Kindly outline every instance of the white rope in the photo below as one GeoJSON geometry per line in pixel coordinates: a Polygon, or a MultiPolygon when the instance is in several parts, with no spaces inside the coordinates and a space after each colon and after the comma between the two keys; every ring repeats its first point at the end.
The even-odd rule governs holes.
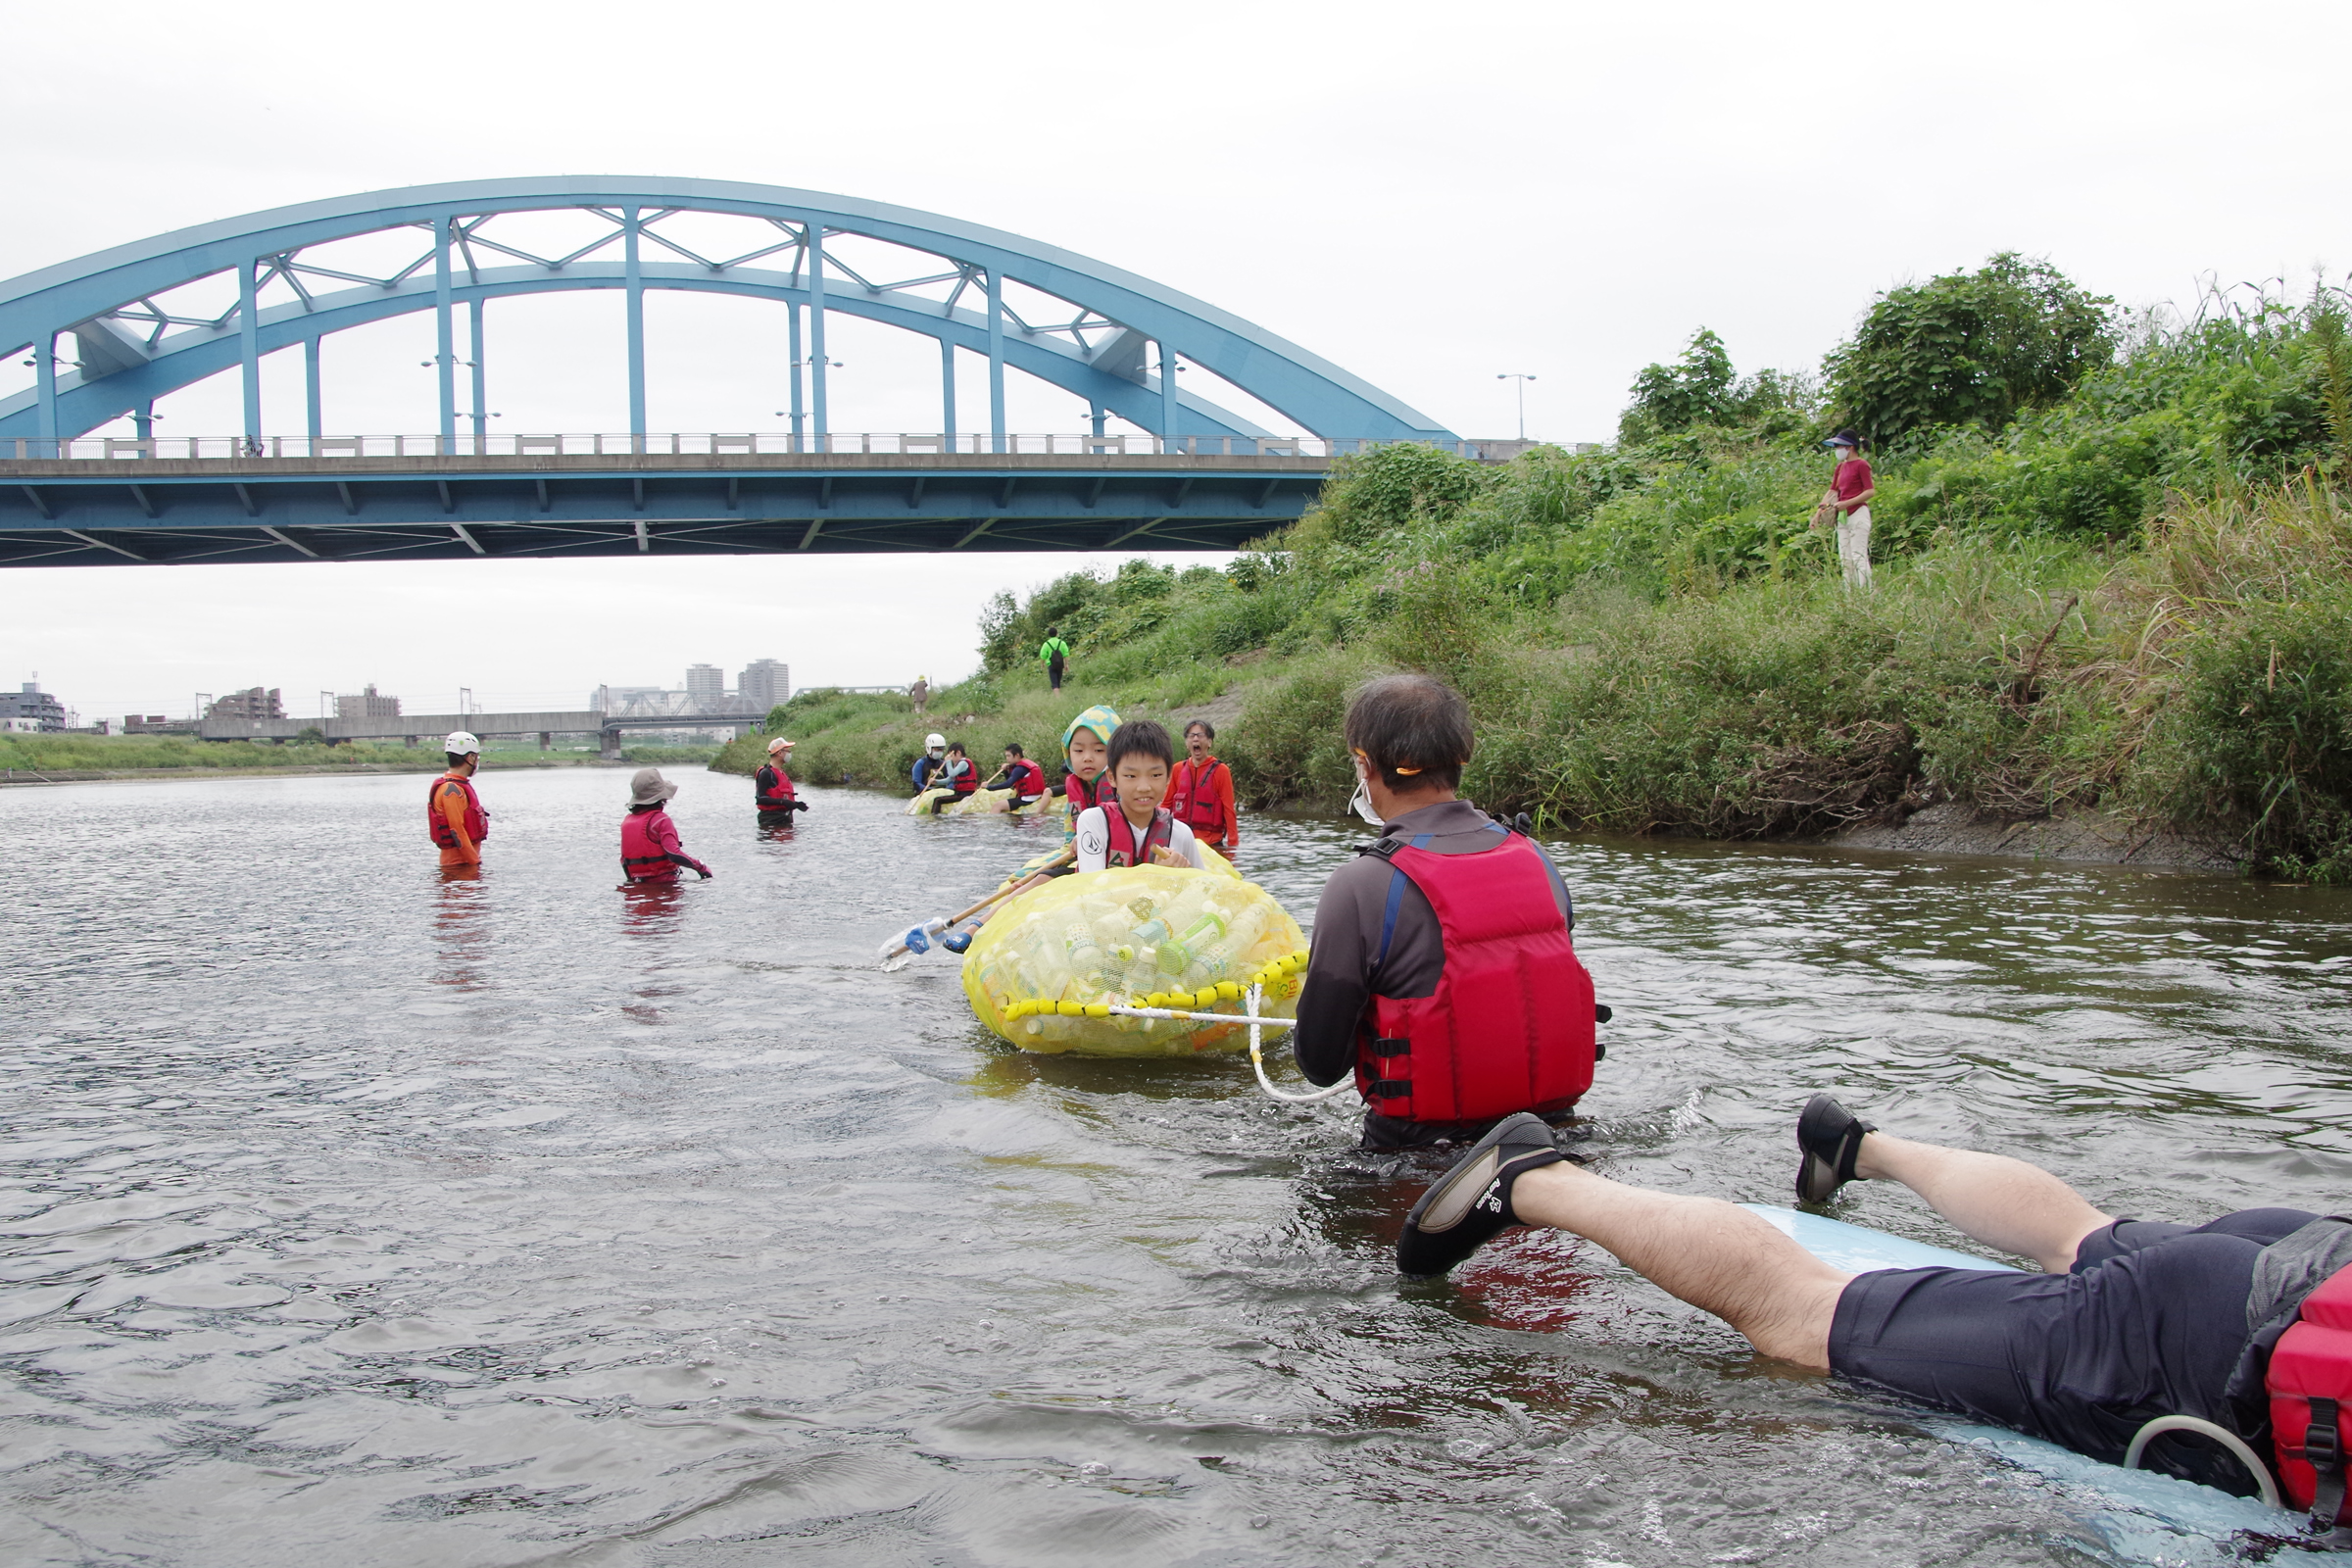
{"type": "Polygon", "coordinates": [[[2257,1484],[2261,1499],[2266,1505],[2276,1508],[2281,1506],[2278,1493],[2268,1467],[2238,1436],[2212,1422],[2185,1415],[2174,1414],[2156,1418],[2140,1427],[2130,1443],[2123,1463],[2126,1470],[2137,1470],[2145,1449],[2152,1439],[2167,1432],[2190,1432],[2219,1442],[2246,1466],[2257,1484]]]}
{"type": "MultiPolygon", "coordinates": [[[[1274,1086],[1264,1070],[1261,1052],[1261,1025],[1256,1016],[1262,1004],[1262,986],[1253,984],[1247,992],[1247,1002],[1252,1017],[1250,1032],[1250,1050],[1254,1073],[1263,1092],[1275,1100],[1290,1103],[1307,1104],[1321,1102],[1352,1089],[1352,1080],[1346,1078],[1330,1088],[1299,1094],[1285,1093],[1274,1086]]],[[[1296,1023],[1293,1019],[1279,1022],[1296,1023]]]]}

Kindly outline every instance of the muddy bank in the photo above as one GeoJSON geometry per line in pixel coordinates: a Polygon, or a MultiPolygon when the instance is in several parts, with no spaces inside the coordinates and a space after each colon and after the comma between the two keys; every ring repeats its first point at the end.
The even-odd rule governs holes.
{"type": "Polygon", "coordinates": [[[2122,864],[2235,874],[2240,862],[2216,843],[2157,829],[2127,817],[2093,811],[2041,820],[2011,821],[1952,802],[1918,810],[1898,825],[1860,824],[1823,841],[1833,846],[1927,854],[1999,857],[2059,861],[2122,864]]]}

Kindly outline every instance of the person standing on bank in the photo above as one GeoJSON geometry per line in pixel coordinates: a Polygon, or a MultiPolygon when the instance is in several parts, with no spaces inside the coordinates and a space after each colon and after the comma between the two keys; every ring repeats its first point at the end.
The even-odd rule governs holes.
{"type": "Polygon", "coordinates": [[[1070,654],[1070,647],[1055,628],[1050,630],[1048,637],[1039,650],[1039,658],[1047,663],[1051,692],[1056,695],[1060,692],[1065,663],[1070,654]]]}
{"type": "Polygon", "coordinates": [[[1871,516],[1868,504],[1875,498],[1875,479],[1869,464],[1862,458],[1862,440],[1852,428],[1841,429],[1824,443],[1838,458],[1831,485],[1814,514],[1812,528],[1818,533],[1835,518],[1836,541],[1845,584],[1849,589],[1868,591],[1872,585],[1870,554],[1871,516]]]}
{"type": "Polygon", "coordinates": [[[911,685],[908,692],[916,716],[923,716],[926,711],[930,688],[926,674],[911,685]]]}
{"type": "Polygon", "coordinates": [[[1352,1068],[1366,1102],[1362,1147],[1385,1149],[1475,1141],[1503,1118],[1529,1111],[1553,1124],[1566,1119],[1592,1080],[1596,1052],[1593,987],[1572,945],[1573,902],[1555,866],[1531,839],[1499,825],[1456,793],[1475,743],[1466,701],[1447,685],[1424,674],[1397,674],[1374,680],[1356,692],[1345,719],[1345,736],[1359,781],[1352,808],[1381,828],[1381,838],[1330,877],[1318,906],[1293,1040],[1298,1065],[1313,1084],[1332,1085],[1352,1068]]]}
{"type": "Polygon", "coordinates": [[[1190,827],[1197,841],[1230,858],[1238,852],[1238,815],[1231,771],[1210,750],[1216,733],[1208,720],[1195,719],[1183,731],[1188,756],[1177,763],[1170,787],[1167,806],[1176,819],[1190,827]]]}
{"type": "Polygon", "coordinates": [[[800,800],[793,784],[785,770],[796,743],[780,736],[769,740],[767,747],[767,761],[759,768],[755,777],[758,823],[762,829],[791,825],[794,812],[808,809],[808,803],[800,800]]]}
{"type": "Polygon", "coordinates": [[[435,780],[428,797],[428,832],[439,850],[442,868],[478,867],[481,861],[481,843],[488,833],[487,815],[470,781],[479,764],[480,742],[470,732],[451,732],[445,739],[446,772],[435,780]]]}
{"type": "Polygon", "coordinates": [[[676,882],[680,866],[695,870],[704,881],[713,875],[708,866],[684,853],[675,825],[663,808],[679,787],[664,780],[658,768],[644,768],[633,775],[631,799],[621,829],[621,859],[625,875],[632,884],[676,882]]]}

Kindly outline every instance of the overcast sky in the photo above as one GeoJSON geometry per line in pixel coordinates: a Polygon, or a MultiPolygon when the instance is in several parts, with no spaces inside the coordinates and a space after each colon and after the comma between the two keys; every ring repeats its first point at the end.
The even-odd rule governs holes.
{"type": "MultiPolygon", "coordinates": [[[[0,224],[0,278],[172,228],[308,199],[416,183],[552,172],[687,175],[799,186],[923,208],[1080,251],[1182,289],[1307,346],[1468,436],[1512,432],[1511,372],[1529,372],[1528,433],[1564,442],[1607,438],[1632,376],[1706,324],[1722,334],[1740,368],[1812,368],[1885,287],[2019,249],[2132,305],[2192,299],[2202,280],[2292,279],[2352,265],[2337,68],[2352,28],[2340,4],[1985,3],[1957,7],[1776,4],[1280,4],[784,7],[713,0],[684,11],[487,1],[444,11],[125,2],[104,11],[0,0],[13,70],[0,101],[9,220],[0,224]]],[[[369,679],[428,711],[467,687],[491,707],[583,700],[594,684],[677,684],[687,663],[786,660],[798,684],[949,679],[973,667],[973,618],[990,592],[1033,586],[1081,558],[997,556],[24,569],[6,575],[0,680],[39,679],[86,715],[186,710],[192,692],[279,685],[297,713],[369,679]]],[[[494,304],[485,357],[501,430],[625,428],[617,298],[494,304]]],[[[655,429],[778,428],[784,354],[774,307],[656,295],[649,302],[655,429]]],[[[328,428],[427,431],[434,423],[428,315],[329,347],[328,428]]],[[[933,350],[875,326],[836,334],[835,428],[936,428],[933,350]]],[[[162,434],[234,433],[233,377],[167,401],[162,434]]],[[[272,365],[267,427],[300,434],[299,369],[272,365]]],[[[1055,395],[1016,391],[1015,428],[1081,427],[1055,395]]]]}

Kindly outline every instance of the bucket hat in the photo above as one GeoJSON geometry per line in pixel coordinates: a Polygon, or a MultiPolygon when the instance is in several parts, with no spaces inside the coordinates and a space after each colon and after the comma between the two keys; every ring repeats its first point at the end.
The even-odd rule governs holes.
{"type": "Polygon", "coordinates": [[[664,803],[675,795],[678,786],[663,779],[659,769],[648,767],[636,772],[632,780],[631,806],[659,805],[664,803]]]}

